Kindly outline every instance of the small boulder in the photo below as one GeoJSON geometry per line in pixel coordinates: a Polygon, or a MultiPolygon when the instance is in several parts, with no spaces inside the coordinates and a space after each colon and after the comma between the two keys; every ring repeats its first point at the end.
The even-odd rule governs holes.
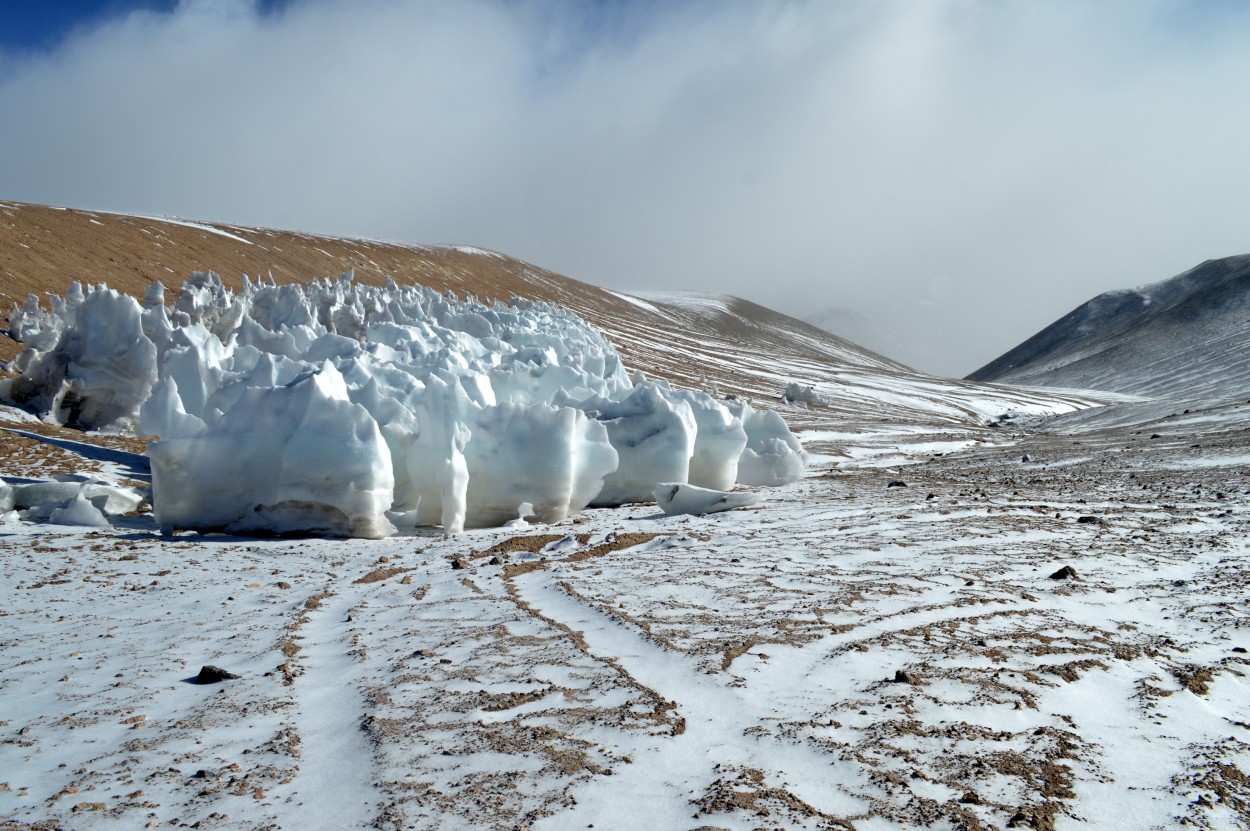
{"type": "Polygon", "coordinates": [[[1058,580],[1077,579],[1077,572],[1069,565],[1061,568],[1050,575],[1049,574],[1049,579],[1058,580]]]}
{"type": "Polygon", "coordinates": [[[201,667],[200,671],[193,680],[193,683],[200,684],[209,684],[218,683],[226,680],[239,679],[240,676],[217,666],[206,665],[201,667]]]}

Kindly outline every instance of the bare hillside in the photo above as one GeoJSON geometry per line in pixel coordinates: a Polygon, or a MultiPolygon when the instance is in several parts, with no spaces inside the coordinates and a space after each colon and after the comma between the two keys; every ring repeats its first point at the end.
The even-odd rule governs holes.
{"type": "MultiPolygon", "coordinates": [[[[194,271],[215,270],[231,287],[240,288],[243,274],[287,283],[334,277],[353,269],[357,281],[380,286],[388,277],[400,283],[418,283],[437,290],[471,294],[486,301],[523,297],[563,304],[604,330],[618,347],[629,366],[692,386],[714,384],[726,392],[776,397],[786,382],[721,359],[725,347],[748,354],[769,354],[827,370],[843,366],[902,368],[885,358],[794,319],[729,296],[692,304],[687,296],[643,300],[598,288],[501,254],[465,246],[418,246],[168,218],[152,218],[0,202],[0,306],[5,312],[30,294],[64,293],[72,281],[104,284],[137,297],[155,280],[174,289],[194,271]]],[[[11,357],[19,347],[6,339],[0,357],[11,357]]]]}

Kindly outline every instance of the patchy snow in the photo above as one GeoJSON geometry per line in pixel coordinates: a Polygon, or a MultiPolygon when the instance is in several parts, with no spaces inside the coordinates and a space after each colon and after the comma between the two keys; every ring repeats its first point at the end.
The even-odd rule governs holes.
{"type": "Polygon", "coordinates": [[[147,219],[197,229],[250,245],[254,244],[251,240],[225,230],[219,227],[203,223],[173,218],[165,216],[155,216],[136,214],[136,218],[147,219]]]}
{"type": "MultiPolygon", "coordinates": [[[[489,501],[510,509],[507,525],[449,537],[411,524],[385,539],[255,538],[181,532],[166,536],[143,505],[94,527],[25,522],[15,508],[0,517],[0,822],[92,829],[148,827],[508,829],[1148,828],[1244,829],[1250,812],[1250,598],[1250,413],[1240,400],[1164,401],[945,381],[864,363],[838,369],[798,354],[743,354],[710,337],[666,340],[619,321],[621,334],[686,367],[718,359],[773,396],[777,410],[758,420],[752,404],[622,383],[622,397],[553,407],[569,424],[525,420],[527,442],[560,441],[590,419],[631,449],[638,467],[671,470],[669,448],[682,448],[690,482],[725,479],[724,448],[754,451],[761,476],[794,449],[775,422],[783,415],[804,438],[808,475],[772,489],[759,509],[692,515],[633,505],[588,510],[529,525],[543,507],[488,481],[489,501]],[[788,407],[778,399],[791,381],[813,386],[821,403],[788,407]],[[206,664],[240,676],[214,684],[189,683],[206,664]]],[[[106,495],[80,481],[52,483],[51,472],[73,461],[141,490],[147,459],[50,426],[12,418],[0,438],[10,444],[2,501],[38,480],[50,505],[90,519],[81,503],[106,495]]],[[[231,342],[264,354],[272,391],[337,393],[360,377],[338,362],[361,347],[340,329],[313,333],[256,324],[231,342]],[[319,362],[292,371],[288,347],[319,362]]],[[[364,455],[423,495],[387,517],[399,524],[431,496],[471,489],[475,471],[526,470],[526,460],[494,445],[395,465],[375,441],[364,455]]],[[[457,414],[489,389],[455,374],[421,379],[440,390],[413,413],[372,419],[390,443],[415,424],[439,426],[421,435],[455,446],[457,414]]],[[[226,410],[204,408],[231,380],[186,359],[162,366],[177,383],[181,411],[166,391],[153,416],[172,432],[226,410]]],[[[369,348],[381,356],[409,349],[429,332],[407,322],[374,320],[369,348]]],[[[207,328],[239,323],[192,291],[180,309],[207,328]]],[[[382,414],[402,394],[401,374],[375,370],[388,395],[361,396],[360,408],[382,414]]],[[[187,331],[179,349],[223,359],[227,343],[187,331]]],[[[61,331],[32,315],[29,337],[59,343],[61,331]]],[[[449,341],[474,354],[466,330],[438,324],[449,341]]],[[[522,373],[512,392],[561,388],[522,373]]],[[[264,308],[279,317],[299,311],[275,295],[264,308]]],[[[640,486],[633,472],[618,481],[622,493],[640,486]]],[[[679,481],[673,496],[702,495],[679,481]]],[[[322,451],[296,441],[296,455],[322,451]]]]}
{"type": "Polygon", "coordinates": [[[899,473],[843,461],[773,491],[761,510],[675,517],[630,507],[595,510],[548,526],[354,541],[245,539],[184,534],[162,539],[151,515],[114,517],[106,530],[5,522],[0,540],[3,611],[0,817],[18,822],[54,821],[78,829],[179,825],[294,828],[822,828],[905,828],[942,824],[1089,827],[1173,828],[1237,828],[1246,814],[1250,692],[1249,485],[1245,411],[1172,431],[1159,419],[1124,428],[1054,422],[982,430],[989,442],[919,424],[857,432],[826,424],[822,441],[871,440],[907,455],[906,488],[887,487],[899,473]],[[212,686],[186,683],[206,663],[242,676],[212,686]],[[1178,457],[1209,462],[1176,471],[1178,457]]]}
{"type": "Polygon", "coordinates": [[[663,315],[662,311],[654,305],[639,297],[629,294],[608,289],[605,289],[606,292],[643,310],[654,314],[663,315]]]}
{"type": "Polygon", "coordinates": [[[702,314],[713,313],[718,314],[729,313],[731,304],[733,300],[732,296],[712,293],[689,291],[640,291],[633,294],[642,300],[658,302],[678,307],[685,310],[702,314]]]}

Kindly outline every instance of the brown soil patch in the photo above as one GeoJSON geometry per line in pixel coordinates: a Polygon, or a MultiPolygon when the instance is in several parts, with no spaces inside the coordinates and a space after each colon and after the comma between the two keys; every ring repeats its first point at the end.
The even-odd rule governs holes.
{"type": "MultiPolygon", "coordinates": [[[[473,559],[482,558],[498,554],[518,552],[529,553],[537,553],[550,544],[564,538],[564,534],[536,534],[532,535],[518,535],[499,542],[489,548],[474,552],[470,555],[473,559]]],[[[579,542],[583,544],[588,540],[590,536],[582,534],[578,538],[579,542]]]]}
{"type": "MultiPolygon", "coordinates": [[[[648,542],[655,538],[658,534],[650,533],[633,532],[614,535],[604,542],[585,550],[577,552],[566,557],[555,559],[545,559],[523,563],[506,565],[504,569],[504,578],[508,579],[544,568],[552,562],[579,562],[601,556],[648,542]]],[[[579,542],[589,538],[585,535],[578,535],[579,542]]],[[[556,535],[550,542],[562,537],[556,535]]]]}
{"type": "Polygon", "coordinates": [[[399,574],[413,570],[412,568],[398,567],[382,567],[369,572],[353,581],[353,584],[365,584],[377,582],[384,580],[399,574]]]}

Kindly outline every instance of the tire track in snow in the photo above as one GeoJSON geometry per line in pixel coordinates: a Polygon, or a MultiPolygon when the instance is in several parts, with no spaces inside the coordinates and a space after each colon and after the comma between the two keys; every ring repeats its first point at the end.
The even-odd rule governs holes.
{"type": "Polygon", "coordinates": [[[284,812],[284,826],[301,831],[360,828],[368,825],[376,813],[372,798],[374,763],[372,750],[360,723],[363,712],[363,700],[356,681],[362,670],[351,652],[351,626],[348,615],[358,598],[351,593],[330,596],[309,611],[300,631],[301,663],[304,671],[295,681],[300,742],[300,765],[289,807],[284,812]]]}
{"type": "MultiPolygon", "coordinates": [[[[703,674],[689,656],[663,649],[621,622],[581,602],[561,589],[546,571],[536,571],[513,580],[518,597],[543,616],[580,634],[591,657],[616,663],[636,679],[662,697],[676,702],[686,730],[677,736],[651,735],[636,738],[632,764],[615,769],[613,777],[596,779],[575,790],[577,820],[602,828],[646,830],[687,827],[698,807],[694,802],[706,794],[713,782],[724,775],[716,766],[737,766],[763,769],[771,787],[784,788],[827,817],[862,815],[868,803],[845,792],[841,785],[861,781],[863,776],[835,758],[805,746],[752,735],[746,731],[778,715],[749,691],[734,689],[723,683],[724,676],[703,674]],[[785,771],[792,781],[779,781],[770,771],[785,771]],[[621,793],[631,794],[628,810],[622,810],[621,793]]],[[[569,827],[566,813],[535,823],[534,829],[569,827]]]]}

